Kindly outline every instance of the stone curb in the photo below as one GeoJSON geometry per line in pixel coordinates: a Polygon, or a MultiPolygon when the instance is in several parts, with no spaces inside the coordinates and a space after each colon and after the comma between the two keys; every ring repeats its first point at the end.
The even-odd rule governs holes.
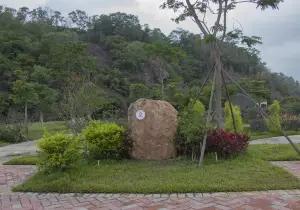
{"type": "Polygon", "coordinates": [[[181,193],[159,194],[147,194],[119,193],[45,193],[23,192],[16,192],[4,193],[0,193],[0,195],[10,195],[23,196],[21,195],[34,196],[41,197],[50,195],[53,196],[63,197],[63,196],[88,198],[92,197],[115,198],[115,197],[134,198],[144,197],[151,198],[195,198],[204,197],[202,198],[209,197],[226,197],[242,195],[249,196],[262,194],[260,195],[267,194],[287,194],[300,195],[300,189],[297,189],[293,190],[276,190],[262,191],[258,191],[230,192],[226,192],[204,193],[181,193]]]}

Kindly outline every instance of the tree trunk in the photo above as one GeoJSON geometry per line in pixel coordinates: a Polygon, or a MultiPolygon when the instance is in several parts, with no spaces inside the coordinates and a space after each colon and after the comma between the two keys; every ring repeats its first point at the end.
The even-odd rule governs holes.
{"type": "Polygon", "coordinates": [[[26,101],[24,111],[24,123],[26,136],[28,139],[28,105],[26,101]]]}
{"type": "Polygon", "coordinates": [[[40,122],[42,127],[44,127],[44,116],[42,111],[40,111],[40,122]]]}
{"type": "MultiPolygon", "coordinates": [[[[213,100],[215,94],[216,80],[216,76],[217,72],[215,70],[214,74],[214,78],[213,78],[211,91],[209,103],[209,108],[208,108],[206,121],[205,128],[205,134],[204,136],[202,145],[200,149],[201,149],[201,151],[199,161],[199,166],[201,166],[203,165],[205,150],[206,150],[206,146],[208,134],[208,127],[210,124],[212,120],[212,116],[213,100]]],[[[200,144],[201,146],[201,143],[200,144]]]]}
{"type": "Polygon", "coordinates": [[[161,96],[164,101],[164,81],[162,78],[161,83],[161,96]]]}
{"type": "Polygon", "coordinates": [[[220,50],[216,43],[213,43],[211,46],[211,57],[213,64],[214,65],[215,65],[216,78],[215,85],[215,95],[214,100],[215,98],[214,105],[214,119],[213,119],[217,126],[217,128],[224,128],[224,121],[222,103],[222,73],[221,75],[223,66],[221,59],[220,50]]]}

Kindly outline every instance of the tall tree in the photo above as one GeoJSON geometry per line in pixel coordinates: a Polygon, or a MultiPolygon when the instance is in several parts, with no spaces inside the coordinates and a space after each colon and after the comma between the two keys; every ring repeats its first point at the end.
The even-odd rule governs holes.
{"type": "Polygon", "coordinates": [[[56,12],[55,10],[53,15],[51,15],[51,21],[53,25],[57,27],[60,26],[64,26],[65,24],[65,19],[62,15],[61,12],[57,11],[56,12]]]}
{"type": "Polygon", "coordinates": [[[13,85],[13,91],[12,98],[15,104],[18,105],[23,106],[24,110],[24,121],[27,137],[28,135],[28,107],[31,105],[37,104],[38,102],[38,95],[35,90],[34,86],[35,85],[24,80],[17,80],[13,85]]]}
{"type": "MultiPolygon", "coordinates": [[[[215,68],[216,74],[215,81],[216,79],[215,97],[215,101],[214,108],[215,114],[214,116],[217,126],[223,128],[224,124],[222,106],[222,80],[221,73],[224,66],[222,61],[221,52],[221,47],[226,37],[227,33],[228,13],[233,10],[237,9],[238,5],[250,3],[255,4],[258,8],[265,9],[269,7],[277,10],[279,3],[284,0],[164,0],[163,5],[162,3],[161,8],[166,9],[166,8],[171,9],[176,13],[180,14],[172,20],[178,23],[187,19],[187,18],[191,18],[195,22],[204,38],[209,41],[210,45],[211,62],[213,67],[215,68]],[[214,21],[208,21],[209,18],[214,18],[214,21]]],[[[251,40],[246,43],[251,44],[251,40]]]]}
{"type": "Polygon", "coordinates": [[[19,20],[23,22],[27,20],[26,19],[29,13],[29,8],[27,7],[23,7],[19,8],[19,9],[17,13],[17,17],[19,20]]]}
{"type": "Polygon", "coordinates": [[[53,106],[54,103],[56,102],[58,95],[57,91],[53,89],[48,87],[47,85],[39,84],[34,84],[34,89],[36,93],[38,98],[38,102],[36,103],[40,112],[40,121],[43,127],[44,119],[44,114],[45,112],[49,112],[53,106]]]}
{"type": "Polygon", "coordinates": [[[35,22],[40,22],[49,23],[50,21],[49,17],[48,10],[41,7],[39,7],[37,8],[32,10],[30,13],[31,20],[35,22]]]}
{"type": "Polygon", "coordinates": [[[76,25],[80,30],[86,30],[89,22],[89,18],[85,11],[80,10],[76,10],[74,11],[73,11],[68,14],[70,19],[71,19],[72,23],[76,25]]]}

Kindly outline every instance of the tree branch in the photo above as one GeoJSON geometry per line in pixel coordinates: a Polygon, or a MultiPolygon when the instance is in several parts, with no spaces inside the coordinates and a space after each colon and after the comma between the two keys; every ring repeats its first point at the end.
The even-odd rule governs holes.
{"type": "Polygon", "coordinates": [[[191,3],[190,0],[186,0],[186,2],[188,6],[188,8],[191,14],[194,19],[195,23],[197,24],[201,31],[204,35],[204,36],[208,36],[210,34],[209,31],[207,31],[201,22],[199,18],[196,13],[195,9],[191,3]]]}
{"type": "Polygon", "coordinates": [[[214,26],[214,34],[212,35],[216,36],[218,32],[218,29],[220,25],[220,22],[223,11],[222,4],[223,4],[223,0],[218,0],[219,3],[218,16],[214,26]]]}
{"type": "Polygon", "coordinates": [[[224,16],[223,23],[223,35],[221,40],[223,41],[225,38],[227,30],[227,19],[228,5],[228,0],[225,0],[224,14],[222,15],[224,16]]]}

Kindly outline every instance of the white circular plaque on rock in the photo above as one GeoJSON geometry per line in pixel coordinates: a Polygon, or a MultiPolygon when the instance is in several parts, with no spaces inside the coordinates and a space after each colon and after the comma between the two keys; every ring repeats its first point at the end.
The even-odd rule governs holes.
{"type": "Polygon", "coordinates": [[[138,110],[136,113],[136,118],[139,120],[143,120],[145,117],[145,112],[142,110],[138,110]]]}

